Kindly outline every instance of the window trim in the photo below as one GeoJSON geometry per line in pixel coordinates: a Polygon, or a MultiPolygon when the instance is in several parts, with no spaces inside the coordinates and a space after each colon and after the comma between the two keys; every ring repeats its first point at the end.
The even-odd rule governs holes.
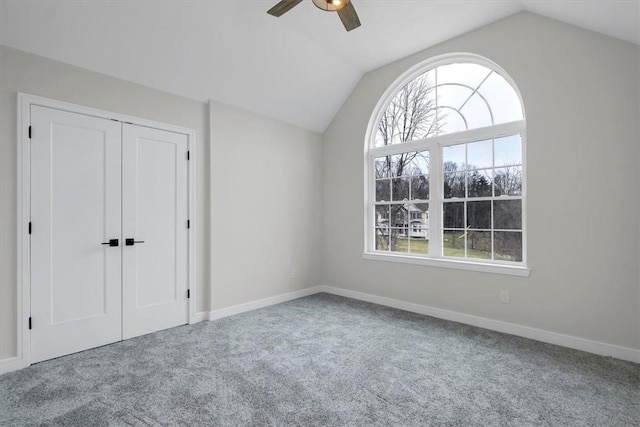
{"type": "Polygon", "coordinates": [[[364,251],[362,255],[363,259],[368,260],[390,262],[438,267],[479,272],[483,272],[507,275],[526,277],[530,276],[530,268],[518,265],[510,265],[478,262],[452,258],[423,257],[407,255],[397,255],[393,253],[369,252],[364,251]]]}
{"type": "MultiPolygon", "coordinates": [[[[526,117],[521,94],[513,79],[500,66],[485,58],[471,53],[457,53],[438,56],[416,64],[401,75],[388,87],[377,103],[370,118],[365,137],[364,162],[364,259],[405,263],[520,276],[529,276],[530,271],[527,253],[527,176],[526,145],[526,117]],[[425,256],[375,251],[375,229],[370,208],[375,205],[375,183],[373,163],[375,157],[414,151],[429,151],[430,165],[442,164],[442,147],[489,139],[493,139],[520,133],[522,144],[522,263],[496,261],[484,262],[479,260],[448,257],[431,253],[425,256]],[[389,102],[402,87],[422,74],[438,67],[459,62],[473,63],[484,66],[497,73],[507,81],[516,93],[521,104],[524,119],[470,130],[435,136],[425,139],[379,147],[374,146],[378,124],[389,102]]],[[[441,222],[443,197],[441,179],[437,172],[442,173],[440,165],[434,172],[431,166],[429,172],[432,191],[437,191],[438,197],[434,200],[432,193],[429,198],[430,239],[442,239],[442,226],[441,222]]]]}

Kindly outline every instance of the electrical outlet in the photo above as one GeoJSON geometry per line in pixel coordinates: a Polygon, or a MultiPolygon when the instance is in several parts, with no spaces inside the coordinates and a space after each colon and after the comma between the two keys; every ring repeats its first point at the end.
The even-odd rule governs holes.
{"type": "Polygon", "coordinates": [[[290,269],[290,274],[289,274],[291,279],[295,279],[297,276],[296,270],[292,269],[291,271],[290,269]]]}
{"type": "Polygon", "coordinates": [[[500,295],[500,302],[505,304],[510,302],[510,294],[508,290],[501,290],[500,295]]]}

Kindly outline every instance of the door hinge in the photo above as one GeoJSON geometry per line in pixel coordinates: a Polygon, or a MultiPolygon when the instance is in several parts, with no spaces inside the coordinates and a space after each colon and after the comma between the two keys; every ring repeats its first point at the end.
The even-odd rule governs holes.
{"type": "Polygon", "coordinates": [[[190,289],[188,289],[187,292],[187,298],[190,299],[190,289]]]}
{"type": "Polygon", "coordinates": [[[28,327],[30,331],[32,328],[32,317],[29,317],[28,320],[28,327]]]}
{"type": "Polygon", "coordinates": [[[31,139],[32,137],[32,126],[29,126],[28,131],[28,138],[31,139]]]}
{"type": "Polygon", "coordinates": [[[31,235],[32,233],[32,222],[29,222],[28,225],[28,234],[31,235]]]}
{"type": "Polygon", "coordinates": [[[190,229],[190,220],[187,220],[187,228],[190,229]]]}
{"type": "Polygon", "coordinates": [[[190,160],[190,151],[187,151],[187,160],[190,160]]]}

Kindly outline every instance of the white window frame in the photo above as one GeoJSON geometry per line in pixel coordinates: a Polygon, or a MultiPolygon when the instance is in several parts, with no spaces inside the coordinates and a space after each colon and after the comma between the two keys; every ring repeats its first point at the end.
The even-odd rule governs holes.
{"type": "Polygon", "coordinates": [[[530,272],[527,262],[527,203],[526,120],[522,98],[516,84],[506,72],[495,63],[478,55],[466,53],[458,53],[439,56],[420,63],[409,69],[388,88],[380,99],[371,116],[365,137],[364,170],[365,195],[364,200],[364,247],[363,258],[369,260],[396,262],[520,276],[529,276],[530,272]],[[520,134],[522,143],[522,262],[491,261],[445,257],[442,252],[442,206],[444,198],[442,182],[442,147],[515,135],[520,134]],[[448,64],[461,62],[473,63],[484,66],[502,76],[516,92],[521,103],[524,118],[521,120],[432,137],[425,139],[379,147],[374,146],[378,124],[389,102],[402,87],[425,72],[448,64]],[[375,179],[374,159],[381,156],[420,151],[429,151],[429,178],[430,182],[429,215],[429,254],[425,255],[382,252],[375,250],[375,179]]]}

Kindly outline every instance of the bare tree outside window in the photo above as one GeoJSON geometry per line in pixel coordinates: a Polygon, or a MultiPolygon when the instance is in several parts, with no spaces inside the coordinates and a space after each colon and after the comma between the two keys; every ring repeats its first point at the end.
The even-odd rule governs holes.
{"type": "Polygon", "coordinates": [[[380,113],[369,148],[368,162],[373,171],[367,187],[371,198],[367,211],[373,221],[374,241],[367,240],[367,250],[438,258],[443,257],[520,263],[524,261],[524,233],[523,208],[524,204],[523,159],[525,122],[521,101],[515,89],[499,71],[483,64],[462,61],[445,63],[427,70],[400,88],[380,113]],[[431,179],[435,176],[440,188],[431,188],[431,179]],[[430,208],[440,217],[430,217],[430,208]]]}
{"type": "MultiPolygon", "coordinates": [[[[398,92],[384,112],[379,123],[376,141],[378,146],[385,146],[427,138],[437,134],[443,123],[444,116],[436,114],[436,98],[434,86],[426,73],[407,84],[398,92]]],[[[376,162],[376,179],[390,178],[390,189],[391,195],[387,198],[381,198],[377,200],[396,201],[409,201],[409,193],[417,195],[419,199],[428,198],[428,178],[419,170],[412,167],[416,162],[418,156],[425,156],[419,152],[407,152],[391,156],[387,156],[376,162]]],[[[378,228],[377,233],[378,245],[387,245],[391,251],[406,251],[406,240],[410,238],[409,227],[409,203],[391,203],[388,221],[385,228],[378,228]]],[[[427,157],[424,161],[428,170],[429,162],[427,157]]]]}

